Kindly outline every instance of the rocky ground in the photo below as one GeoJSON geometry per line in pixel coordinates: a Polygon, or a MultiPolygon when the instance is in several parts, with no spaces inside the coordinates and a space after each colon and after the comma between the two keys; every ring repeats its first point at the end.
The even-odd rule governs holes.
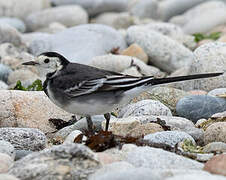
{"type": "Polygon", "coordinates": [[[194,180],[226,180],[226,76],[172,84],[154,88],[133,99],[130,104],[114,111],[110,124],[110,132],[103,132],[105,121],[102,115],[94,116],[93,119],[97,134],[91,137],[87,130],[86,119],[77,116],[78,121],[71,124],[67,122],[71,119],[72,115],[55,106],[42,91],[27,91],[27,87],[38,79],[44,80],[34,68],[21,66],[22,63],[33,59],[37,55],[46,51],[56,51],[62,54],[72,62],[82,63],[109,70],[137,76],[151,76],[160,77],[186,75],[209,72],[221,72],[226,70],[226,0],[33,0],[7,0],[0,2],[0,180],[75,180],[79,179],[100,180],[121,180],[125,179],[138,180],[194,180]],[[53,123],[52,118],[63,119],[53,123]],[[13,90],[17,83],[18,90],[13,90]]]}

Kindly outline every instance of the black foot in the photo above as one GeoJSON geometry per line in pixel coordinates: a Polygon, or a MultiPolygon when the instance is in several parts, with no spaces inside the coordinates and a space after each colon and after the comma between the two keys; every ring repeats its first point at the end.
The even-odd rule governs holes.
{"type": "Polygon", "coordinates": [[[86,116],[86,118],[88,130],[91,134],[94,134],[93,123],[91,117],[92,116],[86,116]]]}
{"type": "Polygon", "coordinates": [[[110,113],[106,113],[105,115],[104,113],[104,116],[106,120],[105,132],[106,131],[108,131],[110,119],[111,118],[111,114],[110,113]]]}

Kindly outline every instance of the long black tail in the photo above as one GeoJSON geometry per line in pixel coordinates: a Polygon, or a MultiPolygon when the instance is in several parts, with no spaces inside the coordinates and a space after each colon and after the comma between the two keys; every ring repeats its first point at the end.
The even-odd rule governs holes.
{"type": "Polygon", "coordinates": [[[156,85],[168,83],[181,81],[190,80],[198,79],[207,78],[214,77],[224,74],[224,72],[220,72],[218,73],[212,73],[198,74],[183,76],[172,77],[164,78],[157,78],[153,79],[150,81],[152,85],[156,85]]]}

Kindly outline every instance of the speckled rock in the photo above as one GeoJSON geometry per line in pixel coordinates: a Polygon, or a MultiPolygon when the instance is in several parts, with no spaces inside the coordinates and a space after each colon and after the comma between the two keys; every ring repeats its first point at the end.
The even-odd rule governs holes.
{"type": "Polygon", "coordinates": [[[15,157],[15,150],[13,145],[7,141],[1,140],[0,141],[0,153],[3,153],[8,154],[13,160],[15,157]]]}
{"type": "Polygon", "coordinates": [[[15,160],[16,161],[23,158],[24,157],[34,152],[35,151],[25,150],[15,150],[16,153],[15,160]]]}
{"type": "Polygon", "coordinates": [[[179,100],[176,106],[176,111],[179,116],[184,117],[191,120],[195,123],[200,119],[203,118],[207,119],[217,112],[221,112],[226,110],[226,100],[223,98],[214,97],[206,95],[190,95],[192,96],[187,96],[179,100]]]}
{"type": "Polygon", "coordinates": [[[205,144],[207,144],[213,142],[222,142],[226,143],[226,122],[217,122],[209,126],[206,130],[204,134],[204,140],[205,144]]]}
{"type": "Polygon", "coordinates": [[[46,146],[46,141],[47,141],[46,137],[44,133],[37,129],[31,128],[11,128],[5,127],[7,128],[0,128],[0,140],[4,140],[9,142],[13,145],[15,149],[27,150],[31,150],[36,151],[44,149],[46,146]]]}
{"type": "Polygon", "coordinates": [[[84,9],[79,6],[75,5],[70,5],[72,6],[68,6],[56,7],[47,9],[37,12],[32,13],[27,17],[25,21],[28,29],[28,31],[34,31],[41,28],[45,27],[49,24],[54,22],[58,22],[68,27],[70,27],[75,26],[80,24],[84,24],[88,23],[88,15],[84,9]]]}
{"type": "Polygon", "coordinates": [[[71,119],[72,114],[66,112],[54,105],[44,93],[40,91],[18,91],[2,90],[0,96],[0,127],[20,127],[37,128],[44,132],[43,133],[56,131],[52,124],[50,124],[48,120],[51,118],[58,118],[62,119],[67,120],[71,119]],[[48,111],[45,110],[48,109],[48,111]]]}
{"type": "Polygon", "coordinates": [[[195,145],[195,142],[193,138],[188,134],[184,132],[178,131],[164,131],[162,132],[158,132],[144,136],[144,139],[151,143],[156,143],[168,145],[172,147],[173,147],[178,143],[185,140],[186,139],[191,140],[195,145]]]}
{"type": "Polygon", "coordinates": [[[185,47],[180,43],[158,32],[150,30],[146,28],[138,26],[133,26],[129,28],[128,27],[126,39],[128,44],[136,43],[141,46],[151,59],[151,63],[152,63],[157,67],[162,69],[167,72],[172,72],[182,67],[186,66],[190,66],[191,63],[193,58],[193,55],[191,51],[185,47]]]}
{"type": "Polygon", "coordinates": [[[208,95],[212,96],[216,96],[224,94],[226,94],[226,88],[216,88],[218,89],[214,89],[208,92],[208,95]]]}
{"type": "Polygon", "coordinates": [[[57,6],[71,4],[76,4],[81,6],[86,9],[89,14],[89,15],[93,16],[104,12],[118,12],[125,11],[127,8],[128,0],[113,0],[115,1],[109,0],[85,0],[87,1],[81,0],[50,0],[52,4],[52,5],[57,6]]]}
{"type": "Polygon", "coordinates": [[[225,164],[226,158],[226,154],[220,154],[222,155],[217,155],[212,158],[205,164],[204,169],[205,170],[213,174],[217,174],[221,175],[226,176],[226,162],[225,164]]]}
{"type": "Polygon", "coordinates": [[[8,155],[4,153],[0,153],[0,165],[1,163],[0,168],[0,174],[3,173],[7,173],[10,168],[13,164],[13,159],[8,155]]]}
{"type": "Polygon", "coordinates": [[[7,1],[1,1],[0,4],[0,16],[15,17],[20,18],[24,19],[23,18],[27,17],[27,15],[33,12],[36,12],[41,10],[45,8],[45,7],[49,7],[50,5],[48,0],[38,0],[32,1],[28,0],[24,0],[20,3],[19,4],[17,0],[11,0],[7,1]]]}
{"type": "Polygon", "coordinates": [[[122,72],[132,67],[135,67],[137,71],[140,75],[140,76],[144,75],[149,76],[151,75],[158,76],[164,75],[163,74],[158,68],[151,66],[146,65],[145,63],[138,59],[134,57],[127,56],[121,55],[103,55],[105,56],[100,56],[94,57],[91,61],[90,65],[103,69],[116,72],[122,72]]]}
{"type": "Polygon", "coordinates": [[[160,115],[172,116],[172,114],[169,108],[164,105],[158,101],[150,100],[143,100],[136,103],[130,104],[122,108],[119,112],[118,117],[123,117],[136,116],[153,115],[159,116],[160,115]]]}
{"type": "Polygon", "coordinates": [[[200,169],[200,171],[203,167],[203,164],[198,162],[194,160],[189,159],[182,156],[177,155],[173,153],[157,148],[146,147],[148,146],[145,147],[138,147],[128,152],[127,159],[125,160],[133,165],[133,166],[138,167],[143,167],[153,169],[187,169],[185,170],[194,169],[200,169]]]}
{"type": "Polygon", "coordinates": [[[24,33],[26,31],[26,27],[25,23],[21,20],[17,18],[3,17],[1,17],[0,20],[0,25],[1,23],[3,24],[7,24],[14,27],[15,28],[20,32],[24,33]]]}
{"type": "Polygon", "coordinates": [[[125,12],[119,13],[115,12],[108,12],[101,14],[90,21],[93,23],[100,24],[104,24],[115,28],[116,29],[126,29],[130,26],[134,24],[134,20],[132,16],[129,13],[125,12]]]}
{"type": "Polygon", "coordinates": [[[30,154],[22,159],[15,162],[14,166],[10,169],[9,174],[14,175],[22,180],[31,179],[35,180],[60,179],[87,179],[87,176],[95,171],[100,165],[96,158],[95,154],[91,150],[85,146],[78,144],[66,144],[64,145],[60,145],[35,153],[30,154]]]}
{"type": "Polygon", "coordinates": [[[110,27],[105,25],[95,24],[88,24],[84,25],[79,25],[49,36],[42,39],[35,39],[31,42],[29,47],[32,54],[37,55],[43,52],[50,51],[56,51],[60,53],[66,57],[69,61],[81,63],[88,64],[92,58],[99,55],[103,55],[109,53],[113,48],[125,49],[127,46],[125,41],[122,35],[114,29],[110,27]]]}
{"type": "Polygon", "coordinates": [[[203,152],[208,153],[213,153],[211,152],[215,153],[219,153],[226,152],[226,143],[220,142],[214,142],[210,143],[205,146],[204,145],[203,152]]]}

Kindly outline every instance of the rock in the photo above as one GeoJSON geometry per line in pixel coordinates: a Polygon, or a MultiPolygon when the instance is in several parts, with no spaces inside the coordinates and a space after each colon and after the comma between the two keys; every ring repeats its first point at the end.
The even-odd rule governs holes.
{"type": "Polygon", "coordinates": [[[212,158],[205,164],[204,169],[205,170],[209,172],[214,174],[218,174],[221,175],[226,176],[226,163],[225,165],[226,158],[226,154],[220,154],[222,155],[217,155],[212,158]]]}
{"type": "Polygon", "coordinates": [[[128,153],[128,155],[126,161],[132,164],[133,166],[138,167],[149,168],[154,170],[157,169],[185,169],[187,170],[192,169],[196,169],[194,170],[200,169],[200,171],[203,167],[203,164],[198,162],[194,160],[189,159],[182,156],[177,155],[173,153],[157,148],[146,147],[148,146],[144,147],[138,147],[128,153]]]}
{"type": "Polygon", "coordinates": [[[192,61],[193,57],[193,55],[191,51],[178,42],[158,32],[150,30],[150,29],[138,26],[133,26],[129,28],[128,27],[126,39],[128,44],[136,43],[144,49],[144,50],[148,55],[151,60],[151,64],[152,63],[157,67],[167,72],[172,72],[182,67],[188,66],[189,67],[192,61]]]}
{"type": "Polygon", "coordinates": [[[44,149],[46,146],[46,141],[47,141],[46,137],[44,133],[37,129],[31,128],[11,128],[7,127],[5,128],[0,128],[0,140],[8,141],[9,142],[13,145],[15,149],[24,150],[31,150],[36,151],[44,149]]]}
{"type": "Polygon", "coordinates": [[[98,157],[98,161],[99,160],[101,164],[106,165],[111,164],[118,161],[116,157],[115,159],[115,156],[108,153],[103,152],[100,152],[96,153],[98,157]]]}
{"type": "Polygon", "coordinates": [[[180,179],[187,180],[195,179],[204,180],[224,180],[225,178],[226,177],[216,175],[206,174],[208,175],[201,174],[201,175],[197,173],[198,174],[189,174],[179,175],[169,178],[165,179],[168,180],[182,180],[180,179]]]}
{"type": "MultiPolygon", "coordinates": [[[[54,34],[62,31],[68,28],[62,24],[57,22],[52,22],[54,23],[50,23],[47,27],[42,28],[38,30],[40,32],[54,34]]],[[[32,34],[37,33],[35,32],[33,33],[29,33],[32,34]]]]}
{"type": "Polygon", "coordinates": [[[204,145],[203,152],[208,153],[221,153],[226,152],[226,143],[220,142],[214,142],[210,143],[205,146],[204,145]]]}
{"type": "Polygon", "coordinates": [[[64,145],[66,143],[74,143],[75,138],[82,134],[82,132],[78,130],[75,130],[73,131],[68,135],[64,141],[64,145]]]}
{"type": "Polygon", "coordinates": [[[166,0],[159,3],[159,5],[158,12],[161,20],[166,21],[167,21],[172,17],[181,14],[187,10],[195,6],[200,3],[204,2],[204,0],[192,0],[188,1],[184,0],[166,0]]]}
{"type": "Polygon", "coordinates": [[[155,0],[147,0],[143,1],[131,1],[134,2],[129,9],[129,11],[132,15],[142,18],[146,18],[157,19],[158,17],[157,11],[158,9],[158,2],[155,0]]]}
{"type": "Polygon", "coordinates": [[[226,143],[226,122],[217,122],[209,126],[206,130],[204,134],[204,140],[205,144],[207,144],[213,142],[222,142],[226,143]]]}
{"type": "Polygon", "coordinates": [[[48,120],[51,118],[58,118],[62,119],[67,120],[71,119],[72,114],[70,114],[62,110],[53,104],[43,92],[39,91],[16,91],[2,90],[0,96],[0,127],[20,127],[37,128],[44,132],[44,133],[56,131],[52,124],[50,124],[48,120]]]}
{"type": "Polygon", "coordinates": [[[226,103],[225,99],[221,98],[214,97],[206,95],[190,95],[192,96],[187,96],[179,100],[176,106],[176,111],[179,116],[184,117],[191,120],[195,123],[200,119],[203,118],[207,119],[217,112],[220,112],[225,111],[226,103]]]}
{"type": "Polygon", "coordinates": [[[113,0],[115,1],[109,0],[85,0],[87,1],[81,0],[51,0],[52,5],[56,6],[63,5],[72,4],[76,4],[81,6],[86,9],[89,14],[89,15],[94,16],[101,13],[106,12],[121,12],[126,10],[127,8],[128,0],[113,0]]]}
{"type": "Polygon", "coordinates": [[[216,96],[224,94],[226,94],[226,88],[216,88],[218,89],[214,89],[208,92],[208,95],[212,96],[216,96]]]}
{"type": "Polygon", "coordinates": [[[13,164],[13,159],[8,155],[4,153],[0,153],[0,165],[1,163],[0,168],[0,174],[3,173],[7,173],[10,168],[13,164]]]}
{"type": "Polygon", "coordinates": [[[203,119],[200,119],[196,122],[195,127],[200,128],[203,123],[207,122],[207,119],[201,118],[203,119]]]}
{"type": "Polygon", "coordinates": [[[164,104],[166,106],[171,110],[173,114],[176,114],[176,105],[178,101],[182,98],[187,96],[190,95],[189,93],[182,90],[177,89],[168,87],[156,87],[152,89],[148,92],[150,95],[149,99],[157,100],[164,104]]]}
{"type": "Polygon", "coordinates": [[[190,93],[192,95],[207,95],[207,92],[202,90],[192,90],[187,92],[190,93]]]}
{"type": "MultiPolygon", "coordinates": [[[[64,140],[69,134],[76,130],[82,131],[83,132],[87,130],[88,130],[87,127],[87,123],[86,118],[83,118],[81,119],[72,125],[71,126],[67,126],[63,128],[56,132],[55,136],[56,138],[59,137],[59,138],[64,140]]],[[[102,129],[101,126],[102,122],[106,120],[105,119],[103,115],[94,115],[96,116],[92,116],[92,120],[96,131],[100,131],[102,129]]],[[[111,120],[115,118],[113,117],[111,117],[111,120]]]]}
{"type": "Polygon", "coordinates": [[[139,179],[146,180],[150,180],[150,176],[151,178],[151,180],[161,180],[160,176],[156,173],[154,171],[150,171],[150,169],[146,168],[135,168],[124,170],[119,168],[112,171],[106,173],[100,174],[96,177],[92,178],[89,179],[92,180],[107,180],[105,179],[112,180],[124,180],[126,177],[126,179],[141,180],[139,179]]]}
{"type": "Polygon", "coordinates": [[[36,153],[33,153],[15,162],[13,166],[8,173],[14,175],[22,180],[29,179],[37,180],[41,179],[45,180],[46,179],[87,179],[87,176],[95,171],[100,165],[96,158],[95,154],[88,148],[86,146],[78,144],[66,144],[62,145],[54,146],[52,148],[41,151],[36,153]]]}
{"type": "Polygon", "coordinates": [[[130,56],[135,57],[141,60],[145,63],[147,64],[148,62],[148,56],[140,46],[136,44],[131,44],[129,47],[121,52],[122,55],[130,56]]]}
{"type": "Polygon", "coordinates": [[[35,151],[23,150],[16,150],[16,152],[15,161],[16,161],[23,158],[24,157],[34,152],[35,151]]]}
{"type": "Polygon", "coordinates": [[[8,1],[1,1],[0,6],[0,16],[15,17],[23,19],[29,14],[35,12],[42,10],[44,8],[49,6],[49,1],[42,0],[38,0],[34,2],[33,2],[29,0],[23,0],[23,2],[21,3],[16,3],[19,1],[15,0],[10,0],[8,1]]]}
{"type": "Polygon", "coordinates": [[[16,57],[19,56],[20,52],[19,52],[18,48],[16,48],[13,44],[9,43],[4,43],[0,44],[0,49],[1,63],[6,64],[4,61],[4,59],[8,57],[8,56],[12,57],[16,57]]]}
{"type": "Polygon", "coordinates": [[[14,146],[10,143],[8,141],[0,140],[0,153],[3,153],[9,155],[13,160],[15,157],[15,153],[14,146]]]}
{"type": "Polygon", "coordinates": [[[121,55],[103,55],[105,56],[100,56],[94,57],[91,61],[90,65],[96,67],[107,70],[117,72],[122,72],[129,69],[129,68],[134,67],[136,68],[138,73],[141,75],[151,76],[149,75],[160,76],[164,74],[157,68],[152,66],[149,66],[145,64],[145,63],[138,59],[134,57],[127,56],[121,55]]]}
{"type": "Polygon", "coordinates": [[[123,117],[136,116],[153,115],[158,116],[163,115],[168,116],[172,116],[172,114],[169,108],[164,105],[158,101],[150,100],[143,100],[136,103],[130,104],[126,106],[121,109],[118,115],[118,117],[123,117]]]}
{"type": "Polygon", "coordinates": [[[0,180],[20,180],[14,176],[7,174],[0,174],[0,180]]]}
{"type": "Polygon", "coordinates": [[[186,47],[192,50],[194,50],[196,48],[196,44],[194,40],[194,36],[192,36],[185,34],[181,27],[180,27],[177,25],[171,23],[161,22],[154,22],[146,25],[144,27],[150,30],[152,30],[156,31],[177,41],[182,44],[186,47]]]}
{"type": "Polygon", "coordinates": [[[15,28],[20,32],[24,33],[26,31],[26,27],[25,23],[21,20],[17,18],[5,17],[1,17],[0,20],[0,24],[7,24],[15,28]]]}
{"type": "Polygon", "coordinates": [[[226,111],[218,113],[212,115],[212,117],[217,118],[219,118],[226,117],[226,111]]]}
{"type": "Polygon", "coordinates": [[[8,85],[3,81],[0,80],[0,90],[7,90],[8,89],[8,85]]]}
{"type": "Polygon", "coordinates": [[[172,147],[175,147],[176,144],[183,141],[187,139],[190,140],[195,144],[195,142],[193,138],[188,134],[184,132],[178,131],[165,131],[161,132],[158,132],[144,136],[144,140],[146,140],[150,143],[152,144],[155,143],[161,144],[168,145],[172,147]]]}
{"type": "MultiPolygon", "coordinates": [[[[21,44],[21,38],[19,32],[13,27],[7,24],[1,24],[0,22],[0,34],[1,38],[0,40],[0,44],[8,42],[9,43],[11,43],[15,45],[16,46],[20,46],[21,44]]],[[[0,8],[1,10],[1,6],[0,8]]]]}
{"type": "Polygon", "coordinates": [[[7,82],[9,74],[13,71],[12,70],[9,66],[2,64],[0,64],[0,80],[5,81],[3,82],[7,82]]]}
{"type": "Polygon", "coordinates": [[[102,14],[101,14],[95,18],[90,21],[93,23],[100,24],[104,24],[112,27],[116,29],[126,29],[130,26],[134,24],[134,19],[129,13],[125,12],[120,13],[114,12],[107,12],[102,14]]]}
{"type": "Polygon", "coordinates": [[[31,42],[29,47],[32,54],[37,55],[43,52],[50,51],[55,51],[65,56],[69,60],[73,62],[83,63],[84,64],[88,64],[93,57],[100,55],[106,54],[115,48],[123,49],[127,46],[124,39],[122,35],[114,29],[110,27],[104,25],[94,24],[88,24],[84,25],[81,25],[67,29],[58,33],[49,36],[44,39],[37,39],[31,42]]]}
{"type": "Polygon", "coordinates": [[[207,32],[211,30],[216,26],[224,24],[226,16],[225,11],[226,7],[224,2],[218,1],[206,1],[200,0],[204,2],[199,5],[192,8],[183,14],[182,15],[173,17],[170,21],[171,22],[179,25],[183,27],[184,32],[191,34],[198,33],[203,33],[207,32]]]}
{"type": "Polygon", "coordinates": [[[80,24],[84,24],[88,23],[88,15],[84,9],[79,6],[75,5],[72,5],[68,6],[64,6],[51,8],[47,9],[37,12],[32,13],[27,17],[25,21],[28,29],[28,31],[34,31],[42,28],[47,26],[49,24],[54,22],[58,22],[68,27],[70,27],[75,26],[80,24]]]}

